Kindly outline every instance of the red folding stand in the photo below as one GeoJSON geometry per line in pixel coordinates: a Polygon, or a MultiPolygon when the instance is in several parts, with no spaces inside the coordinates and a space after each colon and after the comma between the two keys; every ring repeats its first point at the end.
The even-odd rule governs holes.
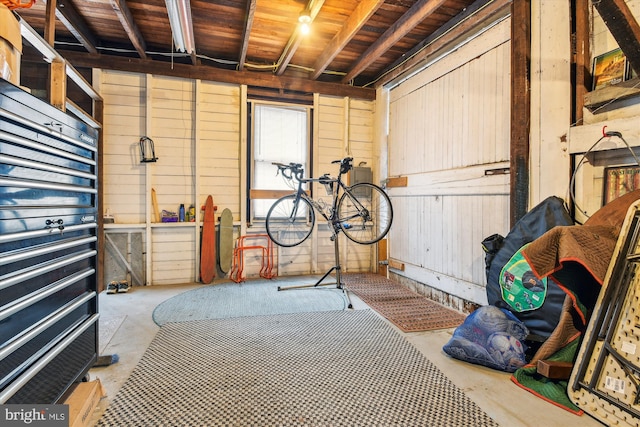
{"type": "Polygon", "coordinates": [[[273,243],[267,234],[255,234],[251,235],[240,236],[237,240],[233,255],[233,265],[229,275],[230,279],[239,284],[246,279],[243,275],[244,265],[244,252],[248,250],[262,250],[262,262],[259,276],[270,280],[278,274],[273,273],[273,243]],[[265,239],[265,245],[246,245],[245,241],[252,239],[265,239]]]}

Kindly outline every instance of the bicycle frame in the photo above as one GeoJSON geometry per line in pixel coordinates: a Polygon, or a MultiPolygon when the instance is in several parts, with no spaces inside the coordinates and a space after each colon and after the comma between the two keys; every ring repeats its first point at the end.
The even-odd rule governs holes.
{"type": "Polygon", "coordinates": [[[318,178],[308,178],[294,177],[298,182],[294,205],[293,216],[297,215],[297,209],[299,205],[299,198],[305,198],[313,207],[332,227],[334,235],[338,233],[340,221],[351,219],[352,218],[338,218],[337,205],[340,198],[341,194],[345,193],[349,194],[352,200],[362,207],[358,200],[352,196],[347,185],[342,180],[342,172],[341,170],[336,178],[332,178],[325,176],[318,178]],[[313,198],[303,189],[303,185],[309,183],[315,182],[325,184],[333,184],[332,200],[329,211],[330,215],[325,212],[326,206],[323,207],[318,201],[313,198]]]}
{"type": "Polygon", "coordinates": [[[317,178],[304,178],[302,165],[293,163],[288,164],[274,163],[293,189],[292,193],[276,200],[267,214],[266,221],[267,232],[278,245],[288,247],[298,245],[308,238],[314,227],[304,227],[305,215],[309,209],[306,225],[315,225],[316,211],[330,226],[332,234],[331,239],[335,240],[341,231],[352,241],[359,244],[372,244],[382,239],[389,229],[393,214],[390,200],[381,188],[371,183],[357,183],[348,186],[341,177],[352,169],[353,158],[346,157],[332,162],[340,164],[339,174],[335,178],[325,174],[317,178]],[[331,196],[331,203],[319,198],[315,199],[303,188],[309,183],[319,183],[324,185],[331,196]],[[286,236],[283,240],[278,236],[286,236]]]}

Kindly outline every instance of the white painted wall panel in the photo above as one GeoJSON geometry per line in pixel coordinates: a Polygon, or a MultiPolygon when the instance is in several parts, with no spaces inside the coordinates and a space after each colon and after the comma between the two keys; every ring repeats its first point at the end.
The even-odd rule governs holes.
{"type": "MultiPolygon", "coordinates": [[[[197,81],[167,77],[149,76],[105,71],[101,73],[100,89],[105,101],[105,205],[116,217],[117,223],[144,224],[150,207],[146,205],[146,176],[148,172],[150,186],[156,189],[160,209],[177,211],[180,203],[196,206],[198,214],[207,194],[217,195],[215,202],[221,208],[230,207],[237,222],[240,217],[239,153],[240,125],[239,87],[209,82],[199,84],[200,93],[196,94],[197,81]],[[138,142],[145,134],[154,140],[158,163],[140,164],[138,142]],[[196,149],[201,157],[197,173],[195,158],[196,149]],[[196,197],[196,177],[201,193],[196,197]],[[198,109],[194,108],[197,95],[199,102],[198,109]]],[[[151,230],[150,259],[152,264],[151,279],[154,284],[175,283],[196,280],[199,242],[195,241],[196,224],[170,228],[154,226],[151,230]],[[168,251],[166,247],[179,248],[180,256],[168,251]]]]}
{"type": "Polygon", "coordinates": [[[201,82],[199,97],[199,114],[198,118],[199,130],[198,163],[200,172],[199,191],[199,203],[203,203],[209,193],[213,196],[215,204],[219,206],[220,213],[224,208],[229,208],[236,220],[240,220],[240,90],[238,86],[221,84],[210,82],[201,82]]]}
{"type": "Polygon", "coordinates": [[[160,285],[164,284],[187,283],[194,281],[193,273],[195,266],[195,259],[193,255],[195,228],[175,227],[168,226],[160,228],[154,228],[152,232],[152,250],[151,261],[153,266],[152,273],[152,283],[160,285]]]}
{"type": "Polygon", "coordinates": [[[394,209],[394,223],[389,238],[390,257],[403,262],[406,270],[398,273],[461,298],[479,303],[486,303],[485,287],[484,255],[480,243],[486,237],[496,232],[504,234],[508,231],[509,185],[508,175],[486,175],[487,170],[508,167],[509,152],[510,54],[509,21],[504,21],[390,91],[389,152],[389,176],[407,176],[409,186],[389,189],[394,209]]]}
{"type": "Polygon", "coordinates": [[[278,269],[278,274],[283,276],[308,274],[312,272],[310,267],[312,260],[310,255],[311,253],[311,245],[313,244],[313,240],[311,238],[300,245],[291,248],[277,247],[278,269]]]}
{"type": "Polygon", "coordinates": [[[352,242],[346,238],[343,238],[340,242],[340,248],[343,250],[346,260],[343,264],[343,272],[377,272],[377,265],[375,264],[377,248],[377,245],[362,245],[352,242]]]}
{"type": "MultiPolygon", "coordinates": [[[[317,170],[316,176],[328,173],[332,176],[336,176],[339,169],[338,165],[330,162],[349,156],[353,156],[355,165],[364,162],[371,167],[373,160],[373,137],[374,103],[369,101],[363,101],[337,97],[319,96],[317,105],[319,124],[315,170],[317,170]]],[[[339,240],[340,263],[343,271],[370,271],[375,260],[372,256],[374,246],[363,246],[350,242],[341,234],[339,240]]],[[[319,224],[325,220],[318,217],[319,226],[314,235],[316,250],[316,273],[322,274],[336,265],[334,242],[330,239],[331,233],[325,224],[319,224]]],[[[318,185],[315,190],[314,197],[322,198],[329,204],[332,198],[326,195],[324,188],[318,185]]],[[[347,182],[348,177],[343,175],[343,179],[347,182]]]]}
{"type": "Polygon", "coordinates": [[[184,204],[186,208],[195,202],[194,195],[194,144],[193,139],[194,109],[194,82],[176,78],[154,76],[151,81],[151,103],[150,107],[151,121],[151,137],[154,141],[156,154],[159,158],[158,162],[150,165],[152,174],[151,185],[156,191],[159,208],[171,211],[177,212],[180,204],[184,204]]]}
{"type": "Polygon", "coordinates": [[[145,173],[144,166],[139,163],[139,154],[138,143],[139,139],[144,133],[144,109],[139,101],[145,97],[144,82],[144,76],[135,74],[115,72],[102,72],[99,83],[101,95],[104,100],[104,110],[103,137],[105,142],[103,148],[104,163],[103,170],[104,176],[109,178],[104,180],[103,204],[105,209],[115,216],[118,222],[134,224],[145,222],[145,202],[144,191],[145,173]]]}

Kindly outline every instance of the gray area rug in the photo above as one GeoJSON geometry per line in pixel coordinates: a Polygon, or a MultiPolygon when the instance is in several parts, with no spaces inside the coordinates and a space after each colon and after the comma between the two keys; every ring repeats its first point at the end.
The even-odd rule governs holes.
{"type": "Polygon", "coordinates": [[[342,310],[346,308],[347,303],[341,289],[318,287],[277,291],[279,285],[283,287],[299,284],[301,280],[310,280],[308,277],[304,279],[246,281],[240,284],[232,283],[209,285],[182,293],[158,305],[153,312],[153,319],[155,323],[161,326],[167,323],[211,319],[295,313],[305,312],[342,310]]]}
{"type": "Polygon", "coordinates": [[[395,330],[370,310],[341,311],[209,320],[168,324],[164,325],[97,425],[102,426],[366,426],[498,426],[494,421],[395,330]]]}

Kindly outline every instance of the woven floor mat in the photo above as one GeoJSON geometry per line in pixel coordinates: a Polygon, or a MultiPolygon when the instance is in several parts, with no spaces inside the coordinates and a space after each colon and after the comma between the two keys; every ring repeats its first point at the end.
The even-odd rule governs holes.
{"type": "Polygon", "coordinates": [[[251,280],[241,283],[225,283],[205,286],[181,293],[161,303],[154,309],[153,320],[160,326],[169,323],[220,318],[257,316],[316,311],[333,311],[345,309],[346,305],[342,291],[328,288],[317,289],[313,292],[303,289],[292,289],[286,292],[279,292],[278,288],[289,283],[297,285],[300,280],[288,280],[280,277],[277,281],[267,280],[251,280]]]}
{"type": "Polygon", "coordinates": [[[465,315],[444,306],[416,293],[401,284],[392,281],[382,276],[373,274],[357,274],[352,273],[342,275],[342,280],[347,290],[353,292],[368,305],[403,331],[412,332],[451,328],[459,326],[465,320],[465,315]]]}
{"type": "Polygon", "coordinates": [[[344,310],[331,312],[317,312],[206,320],[164,324],[134,370],[98,422],[98,427],[157,426],[242,426],[263,427],[287,426],[328,427],[415,426],[444,427],[460,426],[493,427],[498,424],[491,418],[400,334],[370,310],[344,310]]]}

